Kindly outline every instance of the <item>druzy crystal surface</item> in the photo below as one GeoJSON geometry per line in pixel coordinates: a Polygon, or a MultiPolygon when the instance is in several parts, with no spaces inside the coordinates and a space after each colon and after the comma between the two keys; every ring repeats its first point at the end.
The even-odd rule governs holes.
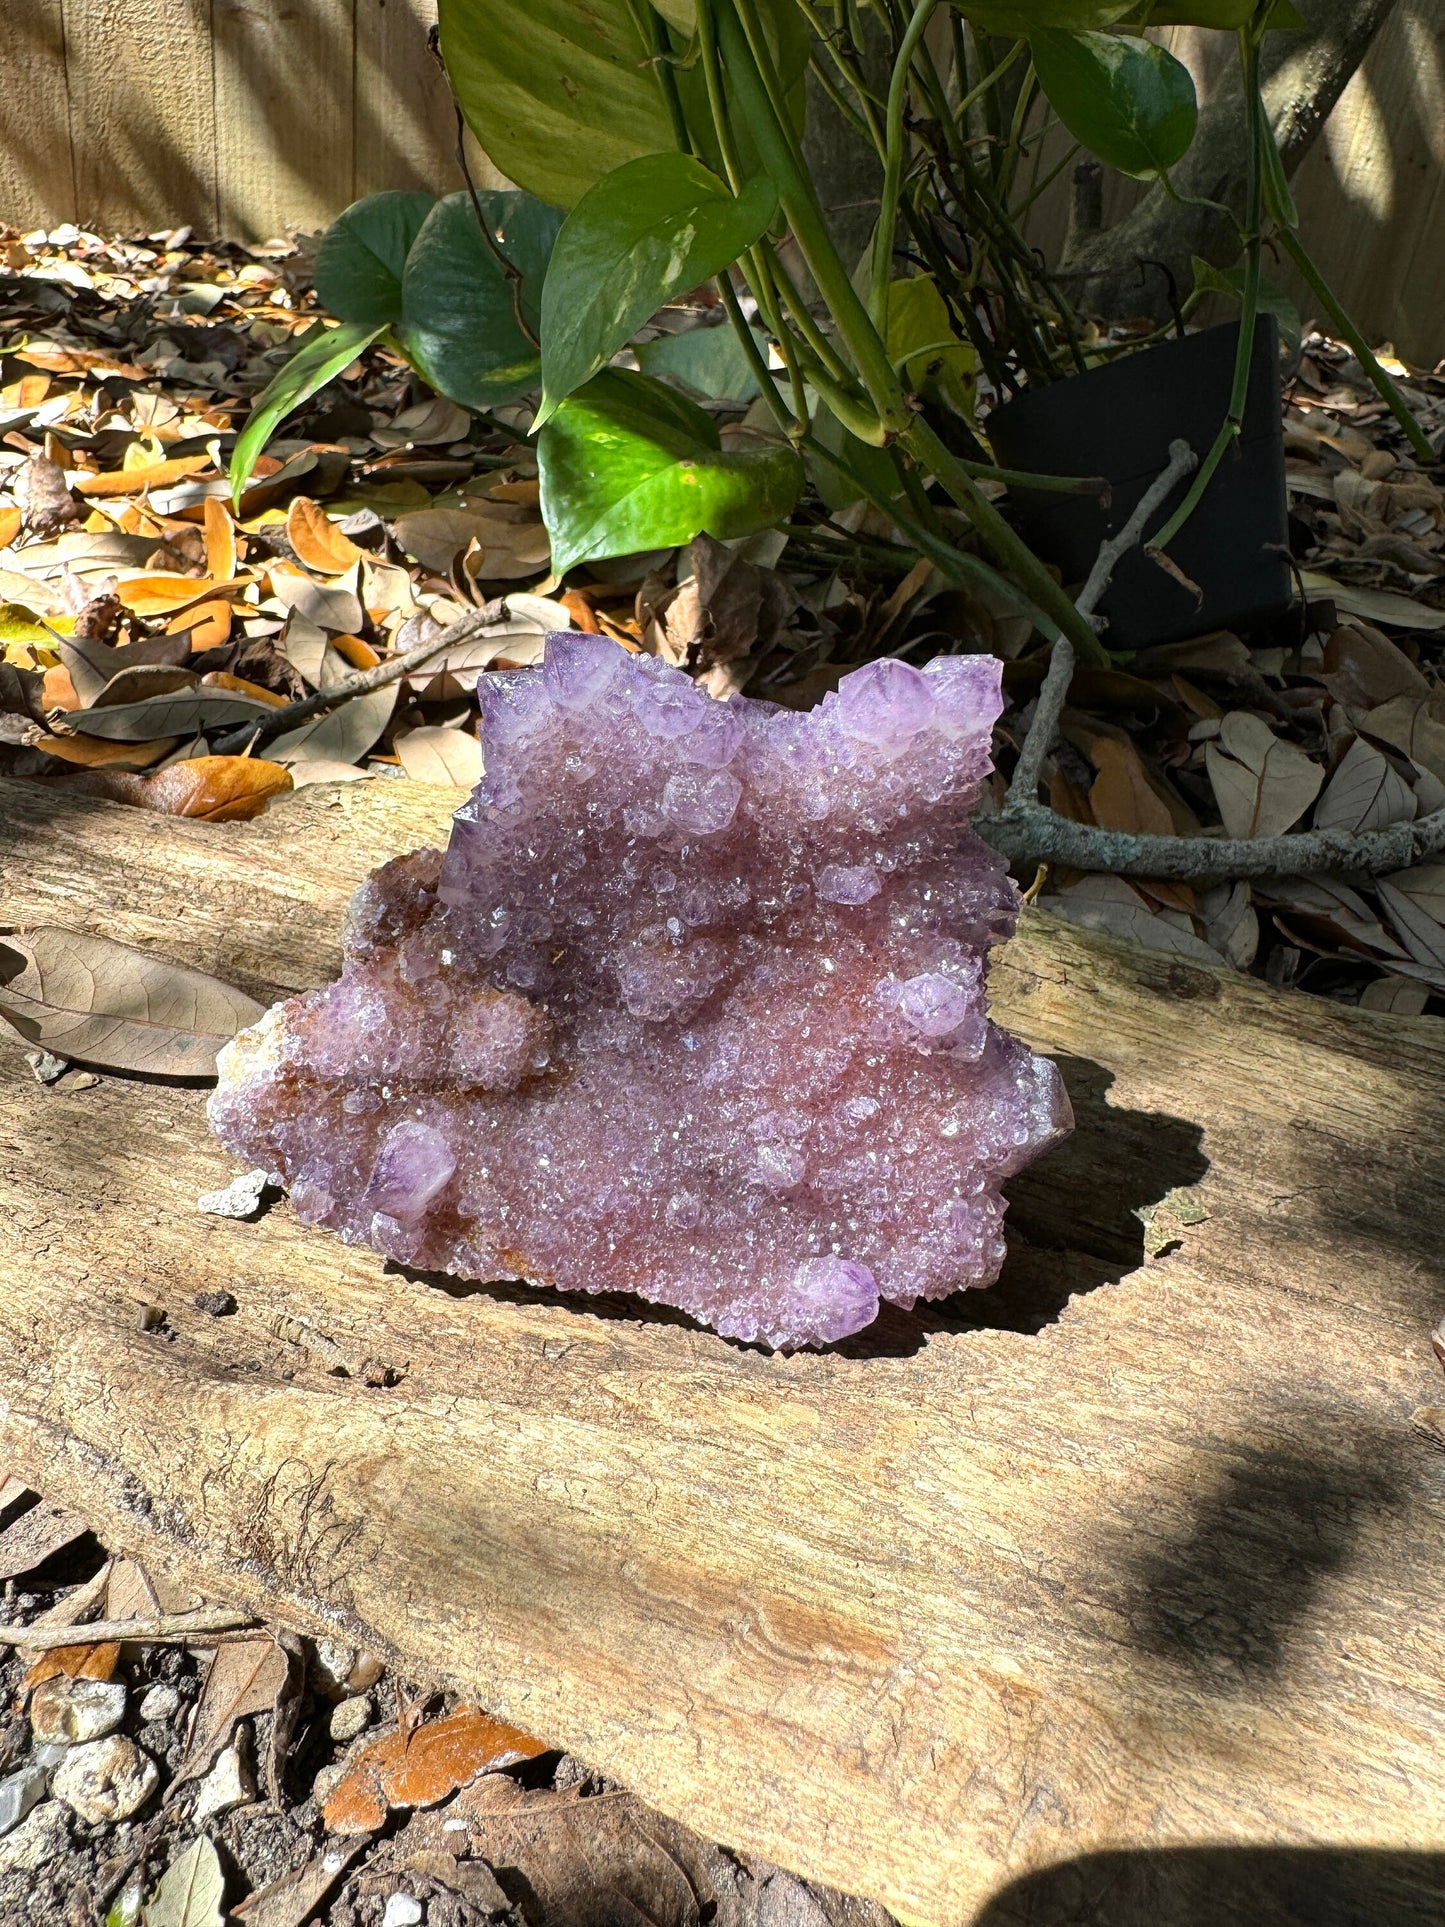
{"type": "Polygon", "coordinates": [[[998,858],[969,831],[1000,706],[1000,663],[984,656],[941,657],[922,670],[888,659],[855,670],[811,714],[705,695],[684,673],[598,637],[552,636],[541,667],[483,678],[484,780],[458,813],[447,853],[421,851],[381,867],[359,889],[349,912],[342,979],[277,1007],[224,1051],[211,1121],[229,1149],[289,1185],[296,1214],[409,1265],[480,1280],[507,1277],[583,1292],[625,1291],[678,1307],[727,1336],[785,1346],[836,1341],[872,1322],[882,1297],[902,1306],[994,1280],[1004,1253],[1002,1183],[1071,1125],[1058,1071],[987,1020],[986,954],[1014,925],[1018,898],[998,858]]]}

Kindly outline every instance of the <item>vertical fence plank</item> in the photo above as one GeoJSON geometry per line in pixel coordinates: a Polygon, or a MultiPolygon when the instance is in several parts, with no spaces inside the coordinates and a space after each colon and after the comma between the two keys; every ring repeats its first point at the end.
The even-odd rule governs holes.
{"type": "Polygon", "coordinates": [[[439,64],[428,49],[428,31],[436,24],[436,0],[356,0],[356,116],[354,197],[385,189],[441,190],[454,175],[454,119],[448,87],[439,64]]]}
{"type": "Polygon", "coordinates": [[[266,239],[292,228],[311,229],[323,226],[350,200],[354,173],[354,118],[355,0],[213,0],[219,219],[222,232],[240,239],[266,239]]]}
{"type": "Polygon", "coordinates": [[[78,220],[101,230],[134,232],[190,223],[205,235],[214,232],[217,220],[210,14],[210,0],[65,0],[66,59],[72,125],[75,131],[75,190],[78,220]]]}
{"type": "Polygon", "coordinates": [[[55,226],[76,216],[62,0],[20,0],[17,16],[9,11],[0,40],[0,218],[24,229],[55,226]]]}
{"type": "MultiPolygon", "coordinates": [[[[1399,4],[1344,92],[1318,142],[1299,170],[1295,185],[1303,236],[1326,278],[1370,338],[1391,340],[1405,358],[1430,364],[1445,354],[1445,67],[1438,20],[1428,4],[1399,4]]],[[[1289,286],[1307,310],[1313,300],[1307,289],[1291,280],[1289,286]]]]}

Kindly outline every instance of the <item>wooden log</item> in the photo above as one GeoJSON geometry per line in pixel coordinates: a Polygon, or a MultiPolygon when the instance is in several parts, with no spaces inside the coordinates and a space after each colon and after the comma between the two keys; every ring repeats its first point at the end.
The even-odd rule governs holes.
{"type": "MultiPolygon", "coordinates": [[[[111,1077],[85,1091],[37,1085],[13,1040],[0,1047],[0,1458],[123,1547],[240,1605],[389,1652],[408,1673],[452,1679],[500,1716],[580,1755],[708,1835],[933,1921],[1042,1919],[996,1898],[1011,1880],[1087,1854],[1216,1846],[1445,1850],[1444,1456],[1419,1408],[1440,1398],[1428,1333],[1440,1311],[1445,1045],[1436,1024],[1339,1008],[1030,916],[992,973],[998,1015],[1062,1062],[1080,1118],[1076,1137],[1015,1185],[1005,1282],[825,1356],[767,1357],[645,1308],[418,1276],[296,1224],[284,1202],[250,1224],[199,1215],[194,1199],[231,1175],[203,1120],[203,1092],[111,1077]],[[1143,1263],[1140,1213],[1182,1188],[1176,1249],[1143,1263]],[[209,1318],[192,1301],[220,1287],[240,1301],[235,1317],[209,1318]],[[164,1327],[142,1330],[141,1306],[164,1306],[164,1327]]],[[[271,995],[322,980],[336,967],[342,901],[370,863],[444,833],[453,796],[402,782],[306,791],[250,825],[177,822],[13,782],[0,786],[0,916],[104,931],[271,995]]],[[[1400,1920],[1438,1920],[1438,1887],[1400,1920]]]]}

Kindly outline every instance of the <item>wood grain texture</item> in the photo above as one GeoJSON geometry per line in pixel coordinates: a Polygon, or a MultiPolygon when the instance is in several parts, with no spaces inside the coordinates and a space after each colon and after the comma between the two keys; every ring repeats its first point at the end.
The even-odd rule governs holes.
{"type": "Polygon", "coordinates": [[[76,217],[82,225],[104,232],[192,225],[202,234],[215,231],[218,215],[210,0],[64,0],[66,61],[74,142],[76,217]],[[138,219],[142,209],[160,208],[156,219],[138,219]]]}
{"type": "MultiPolygon", "coordinates": [[[[1445,59],[1438,8],[1412,0],[1400,0],[1299,172],[1295,187],[1303,234],[1328,282],[1353,310],[1358,303],[1366,314],[1371,338],[1391,340],[1399,354],[1428,366],[1445,356],[1445,59]]],[[[1289,280],[1290,291],[1304,312],[1312,312],[1310,290],[1289,280]]]]}
{"type": "Polygon", "coordinates": [[[74,218],[76,206],[63,8],[59,0],[11,0],[0,39],[0,218],[30,229],[38,222],[51,225],[74,218]]]}
{"type": "Polygon", "coordinates": [[[217,216],[219,232],[248,240],[280,235],[291,229],[323,228],[351,199],[355,174],[356,0],[210,0],[215,72],[215,136],[217,159],[217,216]]]}
{"type": "MultiPolygon", "coordinates": [[[[997,1014],[1062,1064],[1080,1117],[1076,1137],[1014,1186],[1005,1282],[825,1356],[767,1357],[643,1308],[417,1277],[295,1223],[284,1203],[241,1225],[196,1214],[194,1198],[229,1175],[195,1093],[111,1078],[87,1092],[37,1086],[14,1043],[0,1044],[0,1457],[107,1537],[231,1600],[391,1651],[414,1673],[452,1678],[499,1716],[571,1749],[706,1834],[936,1922],[1115,1919],[1101,1912],[1043,1913],[1016,1898],[1056,1862],[1103,1869],[1131,1849],[1211,1890],[1195,1847],[1445,1851],[1445,1633],[1440,1614],[1445,1456],[1410,1413],[1440,1396],[1427,1333],[1441,1309],[1445,1046],[1438,1025],[1333,1007],[1030,916],[992,973],[997,1014]],[[1145,1266],[1136,1212],[1181,1186],[1210,1214],[1145,1266]],[[234,1318],[206,1318],[192,1298],[222,1286],[240,1300],[234,1318]],[[138,1329],[144,1303],[166,1307],[164,1331],[138,1329]]],[[[268,994],[332,973],[344,895],[372,861],[445,834],[452,795],[398,782],[304,792],[251,825],[181,823],[11,782],[0,786],[0,917],[100,929],[268,994]]],[[[1443,1888],[1425,1878],[1390,1921],[1438,1922],[1443,1888]]]]}

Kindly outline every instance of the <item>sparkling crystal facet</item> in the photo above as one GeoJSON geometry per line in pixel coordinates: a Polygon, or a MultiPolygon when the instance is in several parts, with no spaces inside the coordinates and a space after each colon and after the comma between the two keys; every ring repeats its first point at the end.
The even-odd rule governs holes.
{"type": "Polygon", "coordinates": [[[484,779],[458,815],[446,856],[423,850],[375,871],[352,900],[341,981],[277,1007],[224,1051],[210,1117],[227,1147],[290,1185],[299,1215],[407,1263],[473,1278],[517,1277],[573,1291],[629,1291],[680,1307],[726,1335],[784,1345],[834,1342],[871,1322],[882,1298],[901,1305],[993,1281],[1003,1255],[1001,1183],[1070,1127],[1059,1073],[986,1019],[986,951],[1013,928],[1017,896],[998,859],[967,828],[988,764],[1001,665],[979,656],[865,665],[806,716],[742,699],[716,704],[681,672],[596,637],[551,637],[542,668],[483,678],[484,779]]]}

